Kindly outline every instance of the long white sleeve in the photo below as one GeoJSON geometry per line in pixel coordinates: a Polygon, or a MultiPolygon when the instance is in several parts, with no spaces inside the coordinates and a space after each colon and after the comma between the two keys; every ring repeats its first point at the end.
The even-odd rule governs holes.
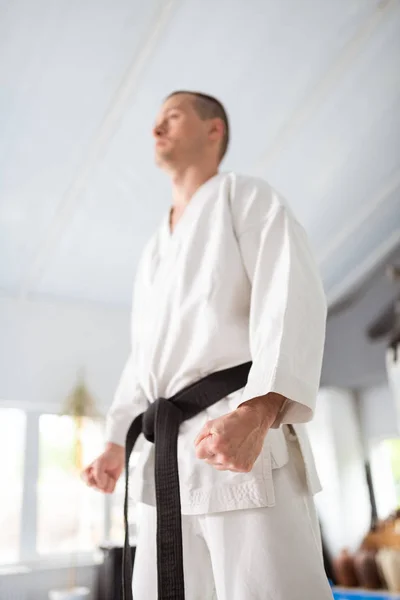
{"type": "Polygon", "coordinates": [[[313,415],[320,378],[325,336],[326,314],[326,301],[317,267],[311,254],[305,232],[292,216],[273,190],[262,181],[245,195],[241,194],[241,202],[232,202],[233,217],[243,262],[252,287],[250,317],[250,342],[253,364],[246,387],[240,402],[272,392],[278,393],[289,399],[275,426],[285,423],[299,423],[309,421],[313,415]]]}
{"type": "Polygon", "coordinates": [[[126,435],[130,425],[135,417],[147,408],[147,402],[137,383],[135,375],[135,368],[133,363],[132,356],[130,356],[125,366],[117,388],[111,408],[108,412],[106,422],[106,441],[125,446],[126,435]]]}

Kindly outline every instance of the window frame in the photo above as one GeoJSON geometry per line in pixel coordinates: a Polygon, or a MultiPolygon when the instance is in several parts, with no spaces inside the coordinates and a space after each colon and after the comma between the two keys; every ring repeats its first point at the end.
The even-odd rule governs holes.
{"type": "MultiPolygon", "coordinates": [[[[37,503],[38,505],[37,483],[39,472],[39,452],[40,446],[39,423],[41,415],[51,415],[60,416],[56,406],[48,405],[35,405],[29,406],[21,402],[10,402],[0,401],[0,409],[17,409],[24,412],[26,421],[24,440],[24,456],[22,490],[21,519],[19,538],[19,553],[17,561],[12,563],[0,563],[0,574],[14,571],[22,565],[32,568],[70,567],[72,558],[76,564],[91,566],[99,563],[100,547],[89,551],[79,551],[60,554],[56,553],[43,556],[37,552],[38,526],[37,503]]],[[[110,534],[111,524],[111,515],[112,495],[105,495],[103,518],[104,544],[106,544],[110,534]]]]}

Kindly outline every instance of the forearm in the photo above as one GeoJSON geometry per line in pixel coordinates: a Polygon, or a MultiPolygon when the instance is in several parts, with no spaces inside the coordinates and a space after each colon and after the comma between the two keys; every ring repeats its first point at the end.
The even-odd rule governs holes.
{"type": "Polygon", "coordinates": [[[242,412],[249,410],[256,411],[259,416],[260,426],[267,432],[273,425],[283,409],[286,402],[286,398],[280,394],[273,392],[268,393],[268,394],[251,399],[239,405],[237,410],[242,412]]]}
{"type": "Polygon", "coordinates": [[[106,451],[110,451],[119,452],[122,454],[126,453],[125,452],[125,448],[122,446],[118,444],[111,442],[106,442],[105,449],[106,451]]]}

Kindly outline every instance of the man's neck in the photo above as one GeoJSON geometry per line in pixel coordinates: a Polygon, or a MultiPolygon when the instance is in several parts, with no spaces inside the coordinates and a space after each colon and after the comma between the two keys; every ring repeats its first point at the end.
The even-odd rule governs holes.
{"type": "Polygon", "coordinates": [[[180,213],[184,210],[199,187],[219,172],[215,167],[201,168],[191,166],[179,171],[175,171],[172,175],[172,199],[173,209],[180,213]]]}

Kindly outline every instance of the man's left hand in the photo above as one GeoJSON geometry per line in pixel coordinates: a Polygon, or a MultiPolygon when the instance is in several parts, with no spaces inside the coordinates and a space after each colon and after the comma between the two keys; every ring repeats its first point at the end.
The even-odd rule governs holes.
{"type": "Polygon", "coordinates": [[[262,449],[265,437],[269,429],[274,422],[285,400],[281,395],[271,393],[246,402],[241,405],[233,412],[206,423],[195,442],[197,458],[201,459],[219,470],[229,470],[235,472],[250,472],[262,449]]]}

